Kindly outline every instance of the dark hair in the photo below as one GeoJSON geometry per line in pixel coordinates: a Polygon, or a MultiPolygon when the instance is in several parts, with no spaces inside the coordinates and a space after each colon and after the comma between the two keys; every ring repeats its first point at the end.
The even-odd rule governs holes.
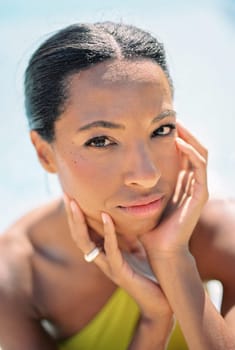
{"type": "Polygon", "coordinates": [[[106,60],[118,58],[130,59],[145,58],[153,60],[162,68],[168,80],[173,94],[173,87],[167,66],[165,53],[163,44],[147,32],[131,25],[126,25],[121,23],[103,22],[104,23],[86,24],[78,24],[72,25],[61,30],[45,41],[36,51],[31,58],[25,73],[25,107],[30,129],[36,130],[43,138],[49,142],[54,141],[54,124],[65,107],[66,97],[66,81],[69,76],[74,73],[98,63],[106,60]]]}

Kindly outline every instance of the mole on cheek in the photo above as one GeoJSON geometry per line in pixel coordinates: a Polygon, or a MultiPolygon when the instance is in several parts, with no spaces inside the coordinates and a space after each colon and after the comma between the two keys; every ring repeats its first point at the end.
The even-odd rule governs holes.
{"type": "Polygon", "coordinates": [[[75,153],[72,151],[69,152],[70,158],[73,164],[78,165],[78,164],[80,161],[84,161],[86,159],[80,154],[75,153]]]}

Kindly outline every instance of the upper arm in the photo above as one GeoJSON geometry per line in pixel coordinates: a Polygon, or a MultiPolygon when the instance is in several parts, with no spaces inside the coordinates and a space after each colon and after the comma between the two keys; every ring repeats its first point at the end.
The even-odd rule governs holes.
{"type": "Polygon", "coordinates": [[[55,343],[46,333],[41,326],[39,321],[30,318],[26,311],[24,309],[24,305],[19,305],[16,299],[14,302],[5,296],[3,298],[1,293],[0,298],[0,347],[4,350],[56,350],[57,348],[55,343]]]}
{"type": "Polygon", "coordinates": [[[20,253],[10,245],[3,244],[1,239],[0,250],[0,254],[1,258],[0,263],[0,349],[5,350],[56,350],[57,348],[55,341],[45,332],[41,324],[33,302],[32,293],[33,288],[29,262],[25,258],[25,254],[20,253]]]}
{"type": "Polygon", "coordinates": [[[228,324],[235,328],[235,201],[225,200],[211,202],[203,214],[202,220],[203,222],[203,229],[196,233],[194,240],[193,252],[195,253],[199,271],[203,279],[208,280],[212,279],[220,281],[223,287],[223,291],[221,308],[221,312],[228,324]]]}

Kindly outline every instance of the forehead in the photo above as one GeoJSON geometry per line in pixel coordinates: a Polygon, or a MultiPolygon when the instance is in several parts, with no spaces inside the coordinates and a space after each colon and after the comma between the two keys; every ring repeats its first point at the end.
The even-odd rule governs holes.
{"type": "Polygon", "coordinates": [[[114,84],[120,82],[120,83],[127,82],[125,83],[132,82],[154,82],[165,77],[163,72],[159,65],[152,61],[148,60],[138,59],[140,60],[117,60],[107,61],[96,65],[89,69],[80,73],[80,78],[85,78],[96,84],[114,84]]]}
{"type": "Polygon", "coordinates": [[[84,91],[84,89],[88,88],[103,89],[121,85],[136,84],[154,84],[161,85],[170,92],[170,87],[167,79],[163,71],[159,65],[151,60],[141,59],[137,60],[109,60],[95,65],[78,73],[73,74],[69,79],[69,89],[72,94],[75,88],[77,93],[80,89],[84,91]]]}
{"type": "Polygon", "coordinates": [[[166,110],[173,110],[173,104],[171,90],[167,79],[162,69],[155,63],[149,60],[127,61],[114,60],[97,64],[90,68],[80,72],[72,74],[67,80],[66,103],[65,107],[59,119],[56,124],[56,130],[57,134],[61,130],[72,133],[80,127],[90,122],[94,122],[98,120],[118,122],[130,125],[139,125],[140,122],[144,124],[166,110]]]}
{"type": "Polygon", "coordinates": [[[171,90],[167,79],[161,67],[151,60],[111,60],[100,63],[78,73],[75,73],[69,77],[67,88],[67,98],[66,111],[76,110],[76,114],[83,118],[103,116],[111,112],[117,116],[131,113],[135,113],[139,110],[148,109],[150,113],[155,113],[159,109],[168,108],[172,101],[171,90]]]}

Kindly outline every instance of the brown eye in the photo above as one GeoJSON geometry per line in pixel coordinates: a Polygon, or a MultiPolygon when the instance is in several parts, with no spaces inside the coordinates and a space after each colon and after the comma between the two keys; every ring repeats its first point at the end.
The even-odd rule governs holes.
{"type": "Polygon", "coordinates": [[[167,136],[171,134],[174,129],[176,129],[176,126],[173,124],[166,124],[168,125],[163,125],[157,129],[152,133],[152,137],[161,136],[167,136]]]}
{"type": "Polygon", "coordinates": [[[100,148],[104,148],[109,146],[113,144],[115,144],[109,140],[106,136],[97,136],[99,137],[95,137],[89,140],[85,143],[85,146],[89,147],[100,148]]]}

